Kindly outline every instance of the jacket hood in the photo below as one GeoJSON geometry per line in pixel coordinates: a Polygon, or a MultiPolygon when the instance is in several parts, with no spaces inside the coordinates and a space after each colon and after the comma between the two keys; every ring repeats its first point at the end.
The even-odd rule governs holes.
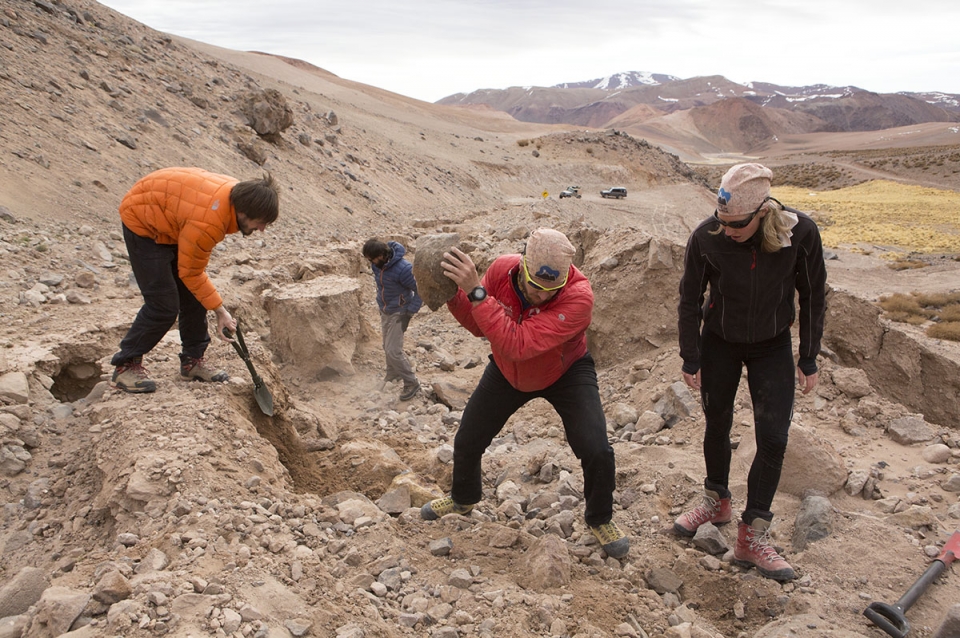
{"type": "Polygon", "coordinates": [[[388,268],[404,258],[406,251],[405,247],[401,244],[395,241],[389,241],[387,244],[392,251],[392,256],[383,267],[384,269],[388,268]]]}

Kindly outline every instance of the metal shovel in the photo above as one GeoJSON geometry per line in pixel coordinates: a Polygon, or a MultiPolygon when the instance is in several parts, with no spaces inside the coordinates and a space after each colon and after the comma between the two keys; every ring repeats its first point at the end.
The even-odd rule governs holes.
{"type": "Polygon", "coordinates": [[[954,560],[960,553],[960,531],[955,531],[945,545],[942,552],[899,600],[893,605],[880,602],[873,602],[862,612],[872,623],[894,638],[904,638],[910,630],[910,624],[905,615],[905,611],[911,607],[933,581],[937,579],[941,574],[954,560]]]}
{"type": "MultiPolygon", "coordinates": [[[[254,395],[257,403],[262,412],[268,416],[273,416],[274,412],[272,395],[254,368],[238,322],[235,333],[235,340],[231,342],[238,354],[242,358],[251,374],[254,384],[254,395]]],[[[233,338],[228,328],[224,327],[223,334],[228,338],[233,338]]]]}

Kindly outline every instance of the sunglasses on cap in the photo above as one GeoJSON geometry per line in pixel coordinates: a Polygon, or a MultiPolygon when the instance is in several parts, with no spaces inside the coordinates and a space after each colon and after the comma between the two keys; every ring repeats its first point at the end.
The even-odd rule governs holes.
{"type": "Polygon", "coordinates": [[[524,273],[526,283],[536,290],[543,292],[548,292],[558,290],[564,287],[567,282],[569,274],[569,269],[559,285],[551,287],[545,287],[533,280],[527,268],[525,254],[522,258],[523,273],[524,273]]]}
{"type": "Polygon", "coordinates": [[[772,201],[776,203],[782,208],[783,206],[779,201],[772,197],[767,196],[760,204],[746,219],[735,221],[725,221],[719,218],[719,210],[715,209],[713,217],[721,226],[727,227],[733,229],[742,229],[749,225],[767,202],[772,201]]]}

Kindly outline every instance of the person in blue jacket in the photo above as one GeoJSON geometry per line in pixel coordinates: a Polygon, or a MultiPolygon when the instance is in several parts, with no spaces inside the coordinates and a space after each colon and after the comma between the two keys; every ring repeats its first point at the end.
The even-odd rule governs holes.
{"type": "Polygon", "coordinates": [[[400,400],[407,401],[416,396],[421,386],[403,349],[403,339],[411,318],[422,307],[422,300],[418,293],[411,263],[403,259],[406,252],[404,245],[394,241],[384,242],[376,238],[371,238],[363,245],[362,254],[370,262],[377,288],[377,301],[380,311],[383,344],[386,360],[386,373],[384,383],[402,379],[403,383],[400,400]]]}

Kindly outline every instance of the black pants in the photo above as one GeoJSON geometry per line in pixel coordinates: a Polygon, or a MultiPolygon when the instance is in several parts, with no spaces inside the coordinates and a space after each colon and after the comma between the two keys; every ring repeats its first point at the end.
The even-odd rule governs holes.
{"type": "Polygon", "coordinates": [[[188,357],[199,358],[203,356],[210,342],[207,324],[207,311],[183,283],[178,274],[178,245],[158,244],[151,239],[136,235],[124,225],[123,234],[134,275],[144,300],[144,304],[138,313],[130,329],[120,344],[120,351],[113,356],[110,364],[116,366],[142,356],[154,348],[178,319],[182,346],[181,359],[188,357]]]}
{"type": "Polygon", "coordinates": [[[609,522],[612,517],[613,492],[615,487],[615,456],[607,438],[606,423],[600,399],[594,360],[588,353],[576,362],[551,386],[537,392],[522,392],[511,386],[491,358],[480,381],[467,404],[454,443],[454,460],[452,498],[459,504],[474,504],[482,499],[481,457],[512,414],[533,398],[543,398],[551,404],[562,419],[568,443],[581,464],[584,478],[585,520],[588,525],[596,526],[609,522]]]}
{"type": "Polygon", "coordinates": [[[747,503],[741,519],[749,524],[756,518],[772,520],[771,504],[778,487],[793,409],[795,388],[795,368],[789,329],[769,340],[751,344],[730,343],[705,329],[701,336],[701,399],[706,421],[703,448],[707,472],[705,487],[720,493],[721,497],[729,497],[728,481],[731,459],[730,431],[732,426],[734,403],[743,365],[747,367],[749,390],[753,407],[757,450],[747,479],[747,503]]]}

